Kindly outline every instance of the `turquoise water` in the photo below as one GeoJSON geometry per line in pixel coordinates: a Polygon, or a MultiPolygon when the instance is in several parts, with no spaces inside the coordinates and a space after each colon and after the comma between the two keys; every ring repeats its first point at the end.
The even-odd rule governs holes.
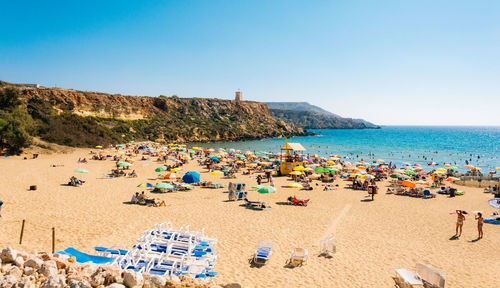
{"type": "MultiPolygon", "coordinates": [[[[403,162],[418,163],[428,170],[427,162],[434,161],[440,164],[449,163],[456,164],[461,166],[466,165],[466,159],[472,165],[482,168],[483,174],[493,170],[500,165],[500,127],[430,127],[408,126],[387,126],[380,129],[352,130],[332,130],[328,129],[316,130],[310,130],[321,134],[321,136],[295,137],[288,140],[292,142],[299,142],[308,150],[304,153],[326,156],[333,154],[350,157],[353,161],[361,159],[368,160],[382,159],[388,162],[399,164],[403,162]]],[[[285,139],[266,139],[252,141],[205,143],[204,147],[220,148],[218,147],[258,151],[277,152],[284,143],[285,139]]]]}

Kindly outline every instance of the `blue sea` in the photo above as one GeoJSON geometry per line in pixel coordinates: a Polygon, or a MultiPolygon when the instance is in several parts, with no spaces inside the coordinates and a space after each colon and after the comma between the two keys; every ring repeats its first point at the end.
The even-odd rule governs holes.
{"type": "MultiPolygon", "coordinates": [[[[427,163],[433,161],[439,163],[439,167],[446,163],[459,165],[462,171],[468,171],[464,166],[468,160],[470,165],[482,168],[482,173],[487,173],[500,166],[500,127],[463,127],[413,126],[385,126],[380,129],[332,129],[310,130],[321,135],[319,136],[293,137],[287,141],[292,142],[300,142],[306,149],[306,154],[318,154],[322,156],[334,155],[348,156],[352,161],[363,160],[367,161],[379,159],[399,165],[403,162],[418,163],[427,169],[427,163]]],[[[285,143],[285,138],[276,138],[252,141],[222,142],[205,143],[204,147],[221,148],[231,148],[245,150],[273,152],[279,152],[279,148],[285,143]]]]}

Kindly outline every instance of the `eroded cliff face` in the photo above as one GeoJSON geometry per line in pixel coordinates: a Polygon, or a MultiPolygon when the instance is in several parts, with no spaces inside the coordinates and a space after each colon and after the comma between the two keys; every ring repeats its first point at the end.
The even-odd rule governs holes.
{"type": "Polygon", "coordinates": [[[38,118],[42,126],[40,130],[41,137],[49,141],[74,146],[83,146],[92,145],[98,142],[89,140],[83,143],[77,139],[73,139],[71,134],[65,135],[68,129],[85,134],[85,138],[91,138],[94,133],[100,144],[120,140],[155,140],[184,141],[241,140],[274,137],[282,135],[304,135],[303,130],[270,115],[267,104],[248,101],[236,101],[216,99],[194,98],[131,96],[55,88],[39,88],[18,86],[27,108],[35,120],[38,118]]]}

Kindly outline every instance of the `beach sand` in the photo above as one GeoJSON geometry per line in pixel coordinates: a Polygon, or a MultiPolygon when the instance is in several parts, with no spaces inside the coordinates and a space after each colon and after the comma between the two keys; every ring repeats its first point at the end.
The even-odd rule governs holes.
{"type": "MultiPolygon", "coordinates": [[[[157,183],[155,169],[159,164],[153,161],[136,161],[132,167],[139,174],[139,178],[109,178],[103,177],[115,164],[111,161],[92,161],[88,164],[77,164],[78,158],[89,157],[89,149],[77,149],[69,154],[42,155],[37,159],[23,160],[18,157],[1,158],[0,199],[4,201],[0,223],[0,247],[10,246],[28,251],[50,251],[52,227],[56,229],[56,251],[70,246],[93,254],[93,246],[106,246],[119,245],[130,248],[145,230],[151,229],[155,223],[170,221],[176,228],[189,224],[192,230],[205,229],[207,236],[218,238],[218,260],[215,268],[220,274],[215,280],[219,283],[239,282],[245,287],[392,287],[396,268],[415,269],[415,262],[424,262],[446,272],[448,278],[447,287],[499,287],[498,268],[500,264],[500,226],[484,224],[484,239],[474,242],[477,236],[476,222],[472,216],[467,217],[462,237],[458,240],[449,240],[455,233],[456,216],[448,214],[456,209],[469,211],[482,210],[487,216],[495,210],[486,204],[493,194],[484,194],[480,188],[458,187],[467,194],[455,198],[439,195],[434,199],[423,199],[385,194],[387,183],[378,183],[381,188],[374,202],[367,201],[366,192],[346,189],[347,181],[335,180],[339,187],[332,191],[324,191],[320,188],[308,191],[280,187],[290,181],[286,177],[276,178],[277,193],[261,195],[249,188],[249,199],[267,201],[273,208],[265,211],[253,211],[241,206],[243,201],[227,202],[227,189],[208,189],[198,187],[191,191],[149,195],[167,202],[167,207],[149,207],[126,204],[134,193],[142,190],[136,186],[143,182],[157,183]],[[274,249],[269,264],[260,268],[251,268],[249,261],[260,239],[274,242],[274,249]],[[284,267],[294,247],[308,248],[310,256],[308,264],[292,269],[284,267]],[[320,239],[333,235],[337,241],[337,253],[330,259],[318,256],[320,239]],[[307,208],[279,204],[291,195],[312,200],[307,208]],[[74,175],[86,181],[82,187],[63,186],[74,175]],[[26,221],[22,246],[18,244],[22,219],[26,221]],[[84,167],[90,173],[76,175],[73,170],[84,167]],[[38,185],[38,191],[28,191],[29,185],[38,185]],[[64,167],[50,167],[53,163],[64,167]]],[[[183,172],[193,170],[201,172],[201,179],[226,184],[232,180],[210,175],[194,161],[183,167],[183,172]]],[[[247,183],[248,188],[256,183],[255,179],[240,174],[237,181],[247,183]]]]}

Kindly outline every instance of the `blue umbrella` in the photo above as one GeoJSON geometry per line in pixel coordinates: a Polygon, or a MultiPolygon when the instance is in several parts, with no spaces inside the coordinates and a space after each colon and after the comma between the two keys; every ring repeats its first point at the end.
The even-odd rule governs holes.
{"type": "Polygon", "coordinates": [[[213,156],[209,158],[211,159],[209,160],[217,161],[215,162],[220,162],[220,159],[218,158],[219,157],[213,156]]]}
{"type": "Polygon", "coordinates": [[[192,172],[188,172],[183,176],[182,181],[189,184],[199,182],[200,180],[200,174],[198,172],[190,171],[192,172]]]}
{"type": "Polygon", "coordinates": [[[141,146],[137,149],[142,149],[140,150],[144,149],[148,149],[147,148],[146,146],[141,146]]]}

